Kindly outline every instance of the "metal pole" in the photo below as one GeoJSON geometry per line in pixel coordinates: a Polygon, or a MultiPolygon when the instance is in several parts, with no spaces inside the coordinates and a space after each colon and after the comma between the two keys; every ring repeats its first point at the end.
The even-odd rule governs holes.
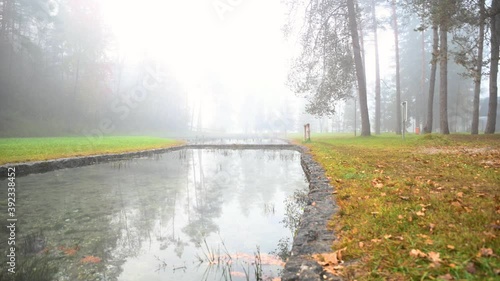
{"type": "Polygon", "coordinates": [[[407,109],[408,111],[407,105],[407,101],[403,101],[401,104],[402,110],[402,139],[405,140],[406,123],[407,121],[407,109]]]}
{"type": "Polygon", "coordinates": [[[357,99],[354,99],[354,135],[357,136],[357,99]]]}

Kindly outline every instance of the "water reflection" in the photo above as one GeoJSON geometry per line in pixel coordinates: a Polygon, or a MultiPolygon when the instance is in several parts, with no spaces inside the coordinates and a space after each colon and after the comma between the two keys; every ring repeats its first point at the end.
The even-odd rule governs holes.
{"type": "MultiPolygon", "coordinates": [[[[251,265],[255,264],[256,246],[261,248],[257,251],[262,258],[262,274],[266,276],[276,276],[280,267],[267,253],[273,251],[281,241],[291,241],[292,232],[286,229],[287,224],[282,223],[290,210],[285,200],[296,191],[307,187],[300,164],[300,154],[294,151],[232,150],[185,150],[138,159],[56,171],[17,178],[18,194],[19,237],[29,237],[34,234],[29,251],[23,256],[46,257],[60,268],[54,280],[220,280],[221,276],[229,276],[231,280],[246,280],[244,273],[252,271],[251,265]],[[199,258],[205,252],[217,252],[218,258],[231,256],[231,266],[218,268],[199,258]]],[[[6,241],[7,233],[1,232],[0,243],[6,241]]],[[[5,221],[6,217],[2,212],[0,219],[5,221]]]]}

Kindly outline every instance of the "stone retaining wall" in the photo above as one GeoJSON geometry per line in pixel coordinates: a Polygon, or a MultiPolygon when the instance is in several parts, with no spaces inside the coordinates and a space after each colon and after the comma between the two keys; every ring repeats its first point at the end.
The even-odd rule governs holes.
{"type": "Polygon", "coordinates": [[[301,218],[297,232],[293,242],[291,257],[286,264],[283,274],[282,281],[300,281],[335,280],[342,280],[340,277],[334,276],[324,271],[322,267],[315,261],[311,259],[311,255],[320,253],[331,252],[332,244],[335,238],[333,231],[327,227],[328,222],[337,210],[333,195],[333,188],[325,176],[323,168],[313,160],[312,156],[303,150],[301,158],[301,163],[305,174],[309,182],[309,186],[308,203],[301,218]]]}

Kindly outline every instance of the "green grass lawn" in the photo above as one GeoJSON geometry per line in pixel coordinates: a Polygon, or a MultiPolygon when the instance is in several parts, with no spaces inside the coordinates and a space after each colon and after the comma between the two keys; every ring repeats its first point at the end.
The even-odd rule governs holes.
{"type": "MultiPolygon", "coordinates": [[[[500,266],[500,135],[452,135],[448,136],[434,135],[417,136],[410,134],[405,142],[397,135],[374,136],[365,138],[323,134],[312,136],[312,142],[304,145],[310,148],[314,158],[326,169],[326,175],[335,189],[335,199],[341,210],[331,219],[331,225],[338,238],[332,248],[332,252],[348,247],[342,254],[344,261],[351,261],[354,265],[328,269],[353,280],[499,280],[500,266]]],[[[301,143],[302,139],[298,138],[294,141],[301,143]]]]}
{"type": "Polygon", "coordinates": [[[147,137],[111,136],[109,137],[95,138],[91,139],[84,137],[65,137],[43,138],[0,138],[0,164],[47,160],[52,159],[81,156],[119,153],[162,148],[168,147],[181,144],[181,142],[176,140],[153,137],[147,137]]]}

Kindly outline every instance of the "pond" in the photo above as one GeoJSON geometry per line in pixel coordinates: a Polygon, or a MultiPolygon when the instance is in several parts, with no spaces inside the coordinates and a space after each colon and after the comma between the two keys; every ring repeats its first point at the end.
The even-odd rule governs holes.
{"type": "MultiPolygon", "coordinates": [[[[185,149],[153,156],[30,175],[16,179],[17,195],[17,234],[18,275],[28,276],[35,266],[39,275],[53,275],[52,279],[39,276],[41,280],[125,280],[145,281],[164,280],[248,280],[255,280],[256,271],[265,280],[277,280],[292,239],[308,186],[300,164],[300,153],[288,150],[225,150],[185,149]]],[[[0,244],[3,249],[7,248],[8,231],[3,230],[0,244]]],[[[3,180],[2,199],[6,194],[7,180],[3,180]]],[[[7,210],[6,202],[0,202],[1,210],[7,210]]],[[[2,211],[0,219],[7,221],[6,213],[2,211]]]]}

